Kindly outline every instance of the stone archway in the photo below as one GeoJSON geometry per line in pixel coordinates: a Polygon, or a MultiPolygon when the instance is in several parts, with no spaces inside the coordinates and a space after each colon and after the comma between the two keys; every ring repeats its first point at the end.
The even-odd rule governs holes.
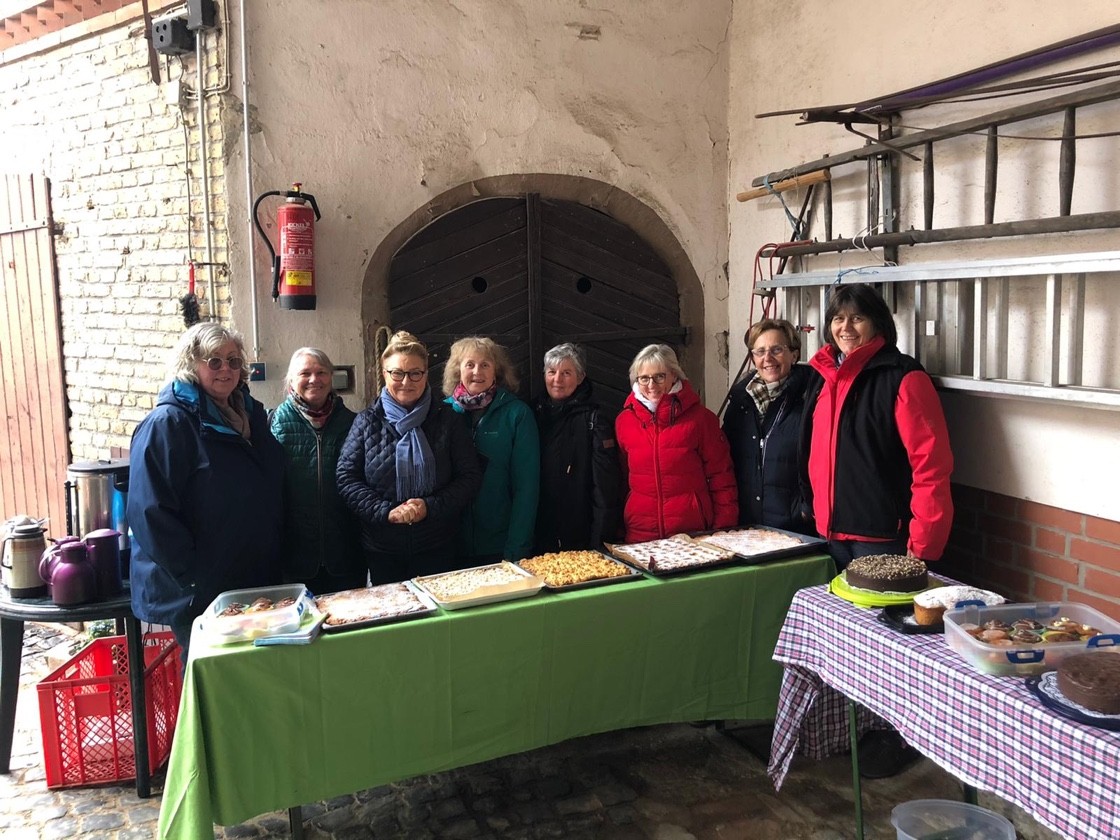
{"type": "Polygon", "coordinates": [[[700,280],[678,240],[662,219],[649,207],[633,196],[606,183],[576,176],[536,174],[523,174],[491,177],[462,184],[442,194],[418,209],[394,228],[377,247],[367,267],[363,282],[361,306],[367,394],[375,393],[376,350],[375,344],[378,328],[389,325],[389,281],[392,258],[411,237],[431,222],[452,210],[482,198],[538,193],[543,197],[578,203],[604,213],[628,227],[644,239],[670,270],[679,292],[680,325],[688,330],[680,345],[682,365],[698,379],[705,355],[703,298],[700,280]]]}

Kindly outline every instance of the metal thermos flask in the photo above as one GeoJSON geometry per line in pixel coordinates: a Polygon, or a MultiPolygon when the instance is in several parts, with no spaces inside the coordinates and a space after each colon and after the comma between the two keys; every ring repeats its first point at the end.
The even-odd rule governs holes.
{"type": "Polygon", "coordinates": [[[126,578],[130,553],[126,507],[129,477],[129,462],[127,458],[74,462],[67,469],[67,532],[71,534],[85,534],[102,529],[112,529],[118,533],[119,560],[122,574],[126,578]]]}

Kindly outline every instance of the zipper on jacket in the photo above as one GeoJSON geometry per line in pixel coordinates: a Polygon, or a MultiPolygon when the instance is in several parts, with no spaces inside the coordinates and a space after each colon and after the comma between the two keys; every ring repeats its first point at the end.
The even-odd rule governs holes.
{"type": "Polygon", "coordinates": [[[319,531],[319,569],[316,574],[325,567],[325,543],[324,498],[322,436],[322,430],[314,429],[316,441],[317,489],[319,531]]]}

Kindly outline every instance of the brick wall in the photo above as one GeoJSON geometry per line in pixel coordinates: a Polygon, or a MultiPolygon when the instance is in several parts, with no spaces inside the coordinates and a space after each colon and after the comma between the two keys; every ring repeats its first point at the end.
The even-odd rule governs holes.
{"type": "MultiPolygon", "coordinates": [[[[69,430],[73,460],[104,458],[128,446],[131,431],[153,406],[156,393],[167,377],[168,352],[184,328],[179,299],[188,289],[188,240],[195,260],[205,260],[196,105],[191,99],[182,107],[167,100],[167,79],[181,76],[193,89],[196,77],[193,55],[168,64],[161,58],[161,85],[152,82],[138,3],[121,9],[110,29],[85,32],[74,26],[55,48],[13,59],[8,50],[0,67],[0,150],[5,170],[46,175],[50,179],[53,216],[62,233],[55,237],[61,311],[65,382],[71,417],[69,430]]],[[[222,97],[208,97],[212,236],[215,262],[226,259],[222,97]]],[[[224,271],[217,274],[219,314],[227,317],[229,295],[224,271]]],[[[216,50],[208,50],[207,88],[221,82],[216,50]]],[[[199,270],[200,295],[205,296],[207,274],[199,270]]]]}
{"type": "Polygon", "coordinates": [[[1120,523],[961,485],[953,485],[956,514],[952,536],[942,564],[938,568],[959,579],[995,590],[1016,601],[1071,601],[1084,603],[1120,621],[1120,523]]]}

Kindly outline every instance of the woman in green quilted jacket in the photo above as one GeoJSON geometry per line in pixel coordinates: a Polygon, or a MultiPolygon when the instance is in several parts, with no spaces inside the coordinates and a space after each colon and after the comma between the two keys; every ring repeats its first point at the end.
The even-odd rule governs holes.
{"type": "Polygon", "coordinates": [[[461,339],[451,346],[442,384],[447,401],[456,412],[467,415],[471,421],[475,447],[485,464],[481,490],[465,513],[460,540],[460,555],[471,565],[486,563],[502,559],[516,561],[532,555],[540,484],[540,462],[539,439],[535,418],[529,406],[513,394],[518,385],[516,372],[505,349],[490,338],[473,336],[461,339]]]}
{"type": "Polygon", "coordinates": [[[360,587],[366,585],[367,571],[360,546],[359,523],[339,497],[336,481],[336,467],[340,451],[356,415],[344,405],[342,397],[334,391],[332,381],[333,365],[325,352],[314,347],[302,347],[293,353],[285,381],[287,398],[271,415],[271,431],[287,453],[284,487],[285,512],[284,571],[287,580],[306,584],[312,593],[319,594],[360,587]]]}

